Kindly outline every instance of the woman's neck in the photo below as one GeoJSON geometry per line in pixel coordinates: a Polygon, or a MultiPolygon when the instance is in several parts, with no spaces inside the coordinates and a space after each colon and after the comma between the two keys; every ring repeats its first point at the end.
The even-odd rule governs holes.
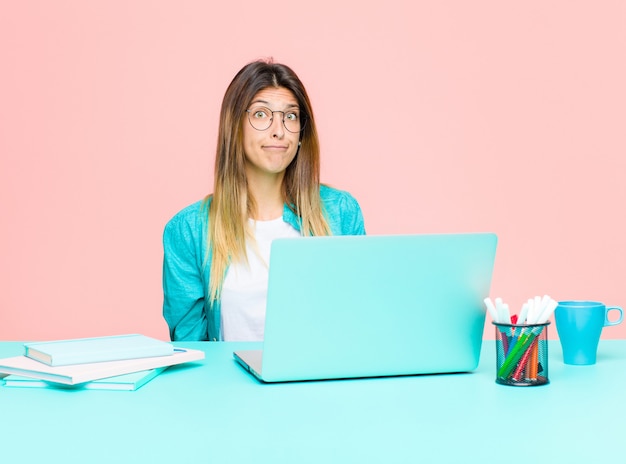
{"type": "Polygon", "coordinates": [[[256,206],[253,219],[263,221],[276,219],[282,216],[283,212],[283,191],[282,187],[283,175],[275,175],[273,176],[248,176],[248,189],[254,200],[256,206]]]}

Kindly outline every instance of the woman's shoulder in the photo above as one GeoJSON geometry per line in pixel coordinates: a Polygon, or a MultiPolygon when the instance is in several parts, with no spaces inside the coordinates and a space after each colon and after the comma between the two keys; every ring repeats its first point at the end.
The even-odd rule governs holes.
{"type": "Polygon", "coordinates": [[[325,184],[320,184],[320,196],[322,201],[326,204],[336,204],[340,206],[346,206],[351,207],[358,208],[358,203],[354,196],[347,191],[336,188],[325,184]]]}
{"type": "Polygon", "coordinates": [[[349,192],[325,185],[320,185],[320,195],[328,222],[333,233],[337,235],[356,235],[365,234],[365,230],[362,212],[359,203],[349,192]]]}
{"type": "Polygon", "coordinates": [[[185,229],[194,230],[198,230],[199,226],[206,225],[208,218],[208,206],[210,202],[210,197],[206,197],[193,203],[192,203],[176,213],[167,223],[165,227],[166,231],[175,229],[178,230],[185,229]]]}

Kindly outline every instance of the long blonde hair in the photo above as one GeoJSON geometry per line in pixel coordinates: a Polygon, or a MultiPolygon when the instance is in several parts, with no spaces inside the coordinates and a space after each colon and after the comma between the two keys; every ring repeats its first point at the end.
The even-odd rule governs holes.
{"type": "Polygon", "coordinates": [[[330,228],[325,218],[319,194],[320,182],[320,146],[310,101],[302,82],[288,66],[270,61],[259,60],[244,66],[233,79],[226,91],[221,108],[215,165],[214,193],[206,198],[210,201],[207,253],[212,252],[210,268],[209,296],[211,302],[219,299],[226,270],[230,262],[246,259],[246,237],[251,237],[248,231],[247,221],[255,209],[254,199],[248,190],[245,168],[245,155],[243,147],[243,125],[246,121],[246,110],[257,92],[270,87],[282,87],[290,90],[298,101],[303,129],[300,134],[300,145],[298,153],[286,170],[283,182],[283,200],[299,219],[302,235],[331,235],[330,228]]]}

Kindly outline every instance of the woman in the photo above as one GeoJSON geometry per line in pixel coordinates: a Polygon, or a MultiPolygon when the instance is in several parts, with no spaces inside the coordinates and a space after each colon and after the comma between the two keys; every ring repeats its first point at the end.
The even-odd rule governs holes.
{"type": "Polygon", "coordinates": [[[320,184],[320,148],[312,108],[304,86],[294,72],[287,66],[269,61],[256,61],[247,65],[236,75],[226,91],[222,104],[217,146],[213,194],[183,209],[168,222],[164,230],[163,311],[172,340],[233,340],[258,341],[263,339],[270,243],[274,238],[328,235],[359,235],[365,233],[362,213],[356,200],[348,193],[320,184]]]}

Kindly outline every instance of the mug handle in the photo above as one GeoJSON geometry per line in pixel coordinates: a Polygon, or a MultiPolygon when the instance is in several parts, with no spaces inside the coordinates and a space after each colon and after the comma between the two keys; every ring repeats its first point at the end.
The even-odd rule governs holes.
{"type": "Polygon", "coordinates": [[[611,326],[616,325],[621,323],[623,319],[623,311],[621,307],[615,306],[607,306],[606,310],[605,319],[605,326],[611,326]],[[609,313],[612,309],[613,310],[619,311],[619,317],[618,319],[614,321],[610,321],[608,317],[609,313]]]}

